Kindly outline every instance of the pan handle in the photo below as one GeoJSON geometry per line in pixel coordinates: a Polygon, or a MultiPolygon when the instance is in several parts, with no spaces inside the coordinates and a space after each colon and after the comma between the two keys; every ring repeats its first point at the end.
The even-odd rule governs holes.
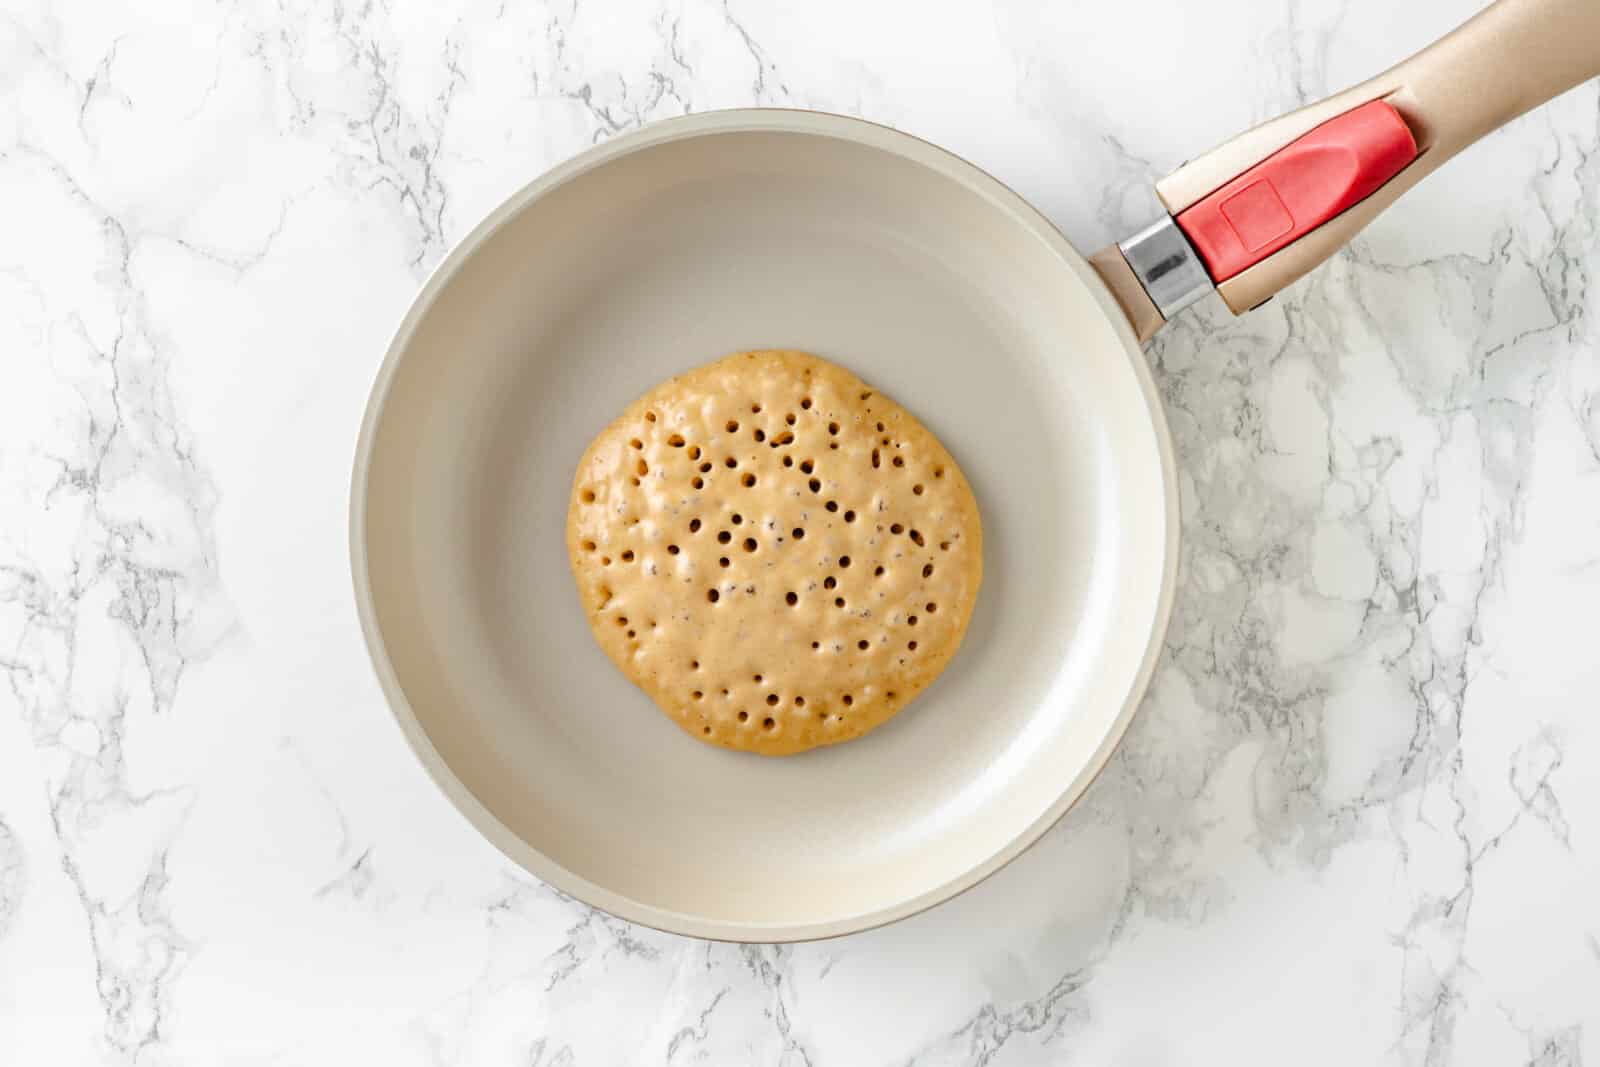
{"type": "Polygon", "coordinates": [[[1156,184],[1156,192],[1170,214],[1142,232],[1091,257],[1144,341],[1177,310],[1215,288],[1235,315],[1260,304],[1338,251],[1383,209],[1458,152],[1513,118],[1600,74],[1600,0],[1498,0],[1458,29],[1387,71],[1355,87],[1255,127],[1192,160],[1156,184]]]}

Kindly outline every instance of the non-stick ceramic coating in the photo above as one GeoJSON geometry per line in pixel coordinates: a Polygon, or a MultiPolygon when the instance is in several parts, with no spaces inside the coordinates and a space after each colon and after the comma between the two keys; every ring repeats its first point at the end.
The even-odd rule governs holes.
{"type": "Polygon", "coordinates": [[[378,377],[361,436],[353,486],[351,546],[358,606],[380,680],[407,737],[447,795],[506,854],[559,889],[628,919],[682,933],[735,940],[780,941],[844,934],[912,914],[968,887],[1025,849],[1070,806],[1109,757],[1145,688],[1170,609],[1178,518],[1170,443],[1144,357],[1108,293],[1080,256],[1025,202],[970,164],[914,138],[860,121],[813,112],[721,112],[657,124],[594,148],[527,187],[485,220],[440,264],[400,326],[378,377]],[[665,377],[739,349],[804,348],[846,366],[908,407],[948,444],[975,487],[985,526],[985,584],[967,640],[946,674],[894,721],[860,741],[776,761],[707,747],[682,734],[611,666],[591,638],[570,575],[562,536],[573,469],[586,443],[632,399],[665,377]]]}

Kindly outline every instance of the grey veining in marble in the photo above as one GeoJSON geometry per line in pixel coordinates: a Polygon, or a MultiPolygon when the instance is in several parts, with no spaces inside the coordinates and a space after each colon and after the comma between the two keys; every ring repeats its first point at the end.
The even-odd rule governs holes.
{"type": "Polygon", "coordinates": [[[0,11],[0,742],[0,1062],[23,1064],[443,1064],[776,1063],[789,1065],[1271,1062],[1566,1065],[1600,1060],[1600,363],[1600,93],[1590,84],[1494,135],[1411,194],[1343,256],[1260,311],[1234,321],[1213,301],[1191,310],[1149,347],[1178,445],[1185,530],[1178,607],[1152,689],[1124,747],[1081,805],[1019,862],[952,903],[890,929],[785,949],[700,943],[637,928],[559,896],[506,863],[456,816],[406,752],[370,675],[348,595],[344,494],[357,420],[388,332],[428,268],[499,198],[586,145],[660,116],[754,103],[862,114],[950,145],[1034,199],[1081,248],[1093,249],[1145,220],[1151,179],[1240,128],[1372,73],[1471,13],[1471,0],[1397,6],[1374,0],[1142,0],[1114,5],[629,2],[65,5],[15,0],[0,11]]]}

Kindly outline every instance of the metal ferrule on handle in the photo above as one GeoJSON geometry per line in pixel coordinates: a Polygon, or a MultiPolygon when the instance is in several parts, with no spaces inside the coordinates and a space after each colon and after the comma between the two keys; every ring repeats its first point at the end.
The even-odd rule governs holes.
{"type": "Polygon", "coordinates": [[[1195,249],[1171,216],[1163,216],[1133,236],[1119,243],[1117,247],[1163,319],[1169,319],[1178,312],[1214,290],[1213,282],[1195,249]]]}

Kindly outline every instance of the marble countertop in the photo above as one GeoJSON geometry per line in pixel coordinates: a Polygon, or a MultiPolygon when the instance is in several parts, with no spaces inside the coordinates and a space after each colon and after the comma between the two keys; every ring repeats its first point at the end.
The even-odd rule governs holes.
{"type": "Polygon", "coordinates": [[[1150,693],[1123,748],[1083,802],[1024,858],[952,904],[877,932],[793,947],[706,944],[634,927],[554,894],[479,840],[426,778],[385,709],[359,637],[347,575],[346,491],[358,420],[388,333],[444,249],[512,189],[591,143],[655,118],[739,104],[793,105],[864,115],[949,145],[1031,197],[1086,251],[1146,220],[1152,179],[1241,128],[1375,72],[1470,14],[1476,0],[1135,0],[1119,4],[646,2],[75,5],[19,0],[0,15],[0,726],[0,1060],[8,1064],[587,1064],[716,1062],[803,1065],[1324,1063],[1573,1065],[1600,1060],[1600,242],[1600,96],[1591,83],[1492,136],[1413,192],[1336,261],[1262,310],[1235,321],[1212,298],[1149,347],[1178,444],[1185,532],[1176,616],[1150,693]]]}

